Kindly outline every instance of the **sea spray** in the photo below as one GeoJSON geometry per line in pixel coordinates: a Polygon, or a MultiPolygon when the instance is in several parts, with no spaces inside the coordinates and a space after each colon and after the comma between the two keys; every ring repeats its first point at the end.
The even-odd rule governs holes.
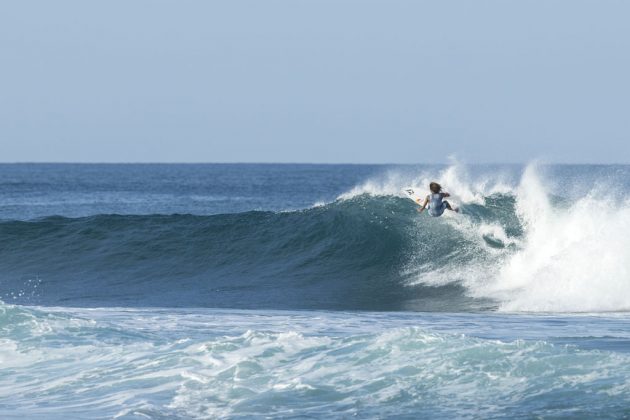
{"type": "Polygon", "coordinates": [[[526,231],[523,248],[507,259],[492,287],[488,289],[488,294],[502,300],[501,310],[553,311],[617,311],[630,309],[630,203],[626,200],[618,199],[607,189],[595,188],[582,198],[565,204],[554,205],[550,202],[545,182],[540,179],[534,167],[530,167],[525,171],[517,196],[517,210],[526,231]]]}

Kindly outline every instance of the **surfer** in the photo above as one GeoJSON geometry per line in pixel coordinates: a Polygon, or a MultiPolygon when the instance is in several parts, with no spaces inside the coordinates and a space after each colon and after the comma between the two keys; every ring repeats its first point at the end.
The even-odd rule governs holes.
{"type": "Polygon", "coordinates": [[[439,184],[435,182],[431,182],[429,187],[430,187],[431,194],[426,197],[423,206],[417,210],[421,213],[428,207],[428,211],[430,215],[434,217],[438,217],[442,215],[445,209],[457,212],[460,210],[457,208],[453,208],[448,201],[444,200],[444,198],[450,197],[450,194],[446,192],[442,192],[442,188],[439,184]]]}

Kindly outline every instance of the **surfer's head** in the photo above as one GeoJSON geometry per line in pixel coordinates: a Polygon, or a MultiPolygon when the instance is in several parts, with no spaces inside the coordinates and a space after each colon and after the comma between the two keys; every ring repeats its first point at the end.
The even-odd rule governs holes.
{"type": "Polygon", "coordinates": [[[429,187],[432,193],[436,194],[440,193],[442,189],[441,185],[435,182],[431,182],[429,187]]]}

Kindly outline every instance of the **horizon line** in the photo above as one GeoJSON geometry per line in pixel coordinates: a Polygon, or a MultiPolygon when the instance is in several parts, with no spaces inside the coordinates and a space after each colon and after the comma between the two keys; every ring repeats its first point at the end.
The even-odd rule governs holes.
{"type": "Polygon", "coordinates": [[[405,163],[387,162],[383,163],[371,162],[272,162],[239,161],[216,162],[208,161],[191,162],[165,161],[128,161],[124,162],[108,161],[0,161],[0,165],[99,165],[332,165],[354,165],[358,166],[362,165],[379,166],[411,166],[416,165],[439,166],[447,166],[456,163],[466,165],[507,165],[511,166],[526,165],[535,162],[541,165],[580,165],[603,166],[629,166],[630,162],[626,163],[576,162],[553,162],[537,159],[533,159],[523,162],[469,162],[458,160],[455,162],[427,162],[405,163]]]}

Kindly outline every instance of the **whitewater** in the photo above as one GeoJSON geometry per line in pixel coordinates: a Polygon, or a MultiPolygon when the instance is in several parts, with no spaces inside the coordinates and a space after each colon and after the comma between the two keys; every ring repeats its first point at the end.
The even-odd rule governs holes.
{"type": "Polygon", "coordinates": [[[395,418],[622,418],[630,416],[630,238],[630,167],[617,165],[466,165],[455,162],[449,165],[108,165],[20,164],[0,166],[0,417],[5,418],[395,418]],[[401,189],[410,185],[424,191],[432,180],[442,183],[462,212],[437,218],[417,214],[415,204],[401,196],[401,189]]]}

